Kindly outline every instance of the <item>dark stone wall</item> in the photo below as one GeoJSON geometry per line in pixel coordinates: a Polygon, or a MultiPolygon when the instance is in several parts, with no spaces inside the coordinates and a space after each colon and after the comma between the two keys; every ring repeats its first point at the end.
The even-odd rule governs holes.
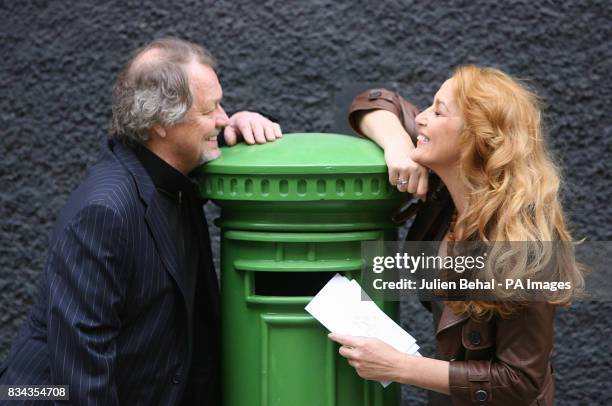
{"type": "MultiPolygon", "coordinates": [[[[575,236],[598,240],[612,240],[612,190],[610,184],[612,129],[612,89],[610,73],[612,69],[612,3],[608,1],[462,1],[442,2],[408,1],[187,1],[19,1],[0,3],[0,129],[0,201],[0,360],[4,357],[19,324],[24,320],[35,296],[37,281],[46,257],[47,235],[62,204],[96,157],[110,118],[110,89],[116,73],[134,48],[158,36],[173,35],[204,44],[218,57],[227,110],[262,109],[277,117],[286,132],[328,131],[342,125],[334,121],[343,112],[332,103],[348,84],[367,82],[387,82],[421,107],[426,106],[441,83],[458,64],[471,63],[495,66],[528,81],[537,89],[545,104],[550,144],[565,171],[564,203],[575,236]]],[[[557,370],[557,404],[612,404],[610,386],[612,359],[610,348],[612,303],[579,302],[557,314],[555,362],[557,370]]],[[[431,318],[414,302],[403,304],[403,325],[423,343],[424,354],[433,354],[431,318]]],[[[424,391],[405,386],[402,393],[406,404],[424,404],[424,391]]],[[[215,207],[208,207],[210,216],[214,216],[215,207]]]]}

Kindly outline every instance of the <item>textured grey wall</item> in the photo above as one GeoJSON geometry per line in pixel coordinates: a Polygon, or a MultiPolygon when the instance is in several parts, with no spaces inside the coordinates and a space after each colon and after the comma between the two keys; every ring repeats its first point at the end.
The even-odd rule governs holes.
{"type": "MultiPolygon", "coordinates": [[[[333,99],[345,84],[357,82],[392,82],[419,106],[426,106],[439,86],[456,65],[469,62],[497,66],[514,75],[531,80],[546,103],[551,145],[566,169],[565,205],[575,236],[601,240],[612,240],[612,220],[610,174],[612,167],[611,77],[612,66],[611,27],[612,5],[610,1],[569,2],[523,1],[490,2],[484,0],[443,2],[289,1],[158,1],[68,2],[39,0],[2,2],[0,6],[0,118],[2,158],[0,164],[0,360],[5,356],[16,328],[26,316],[36,292],[36,283],[46,257],[47,235],[63,202],[95,159],[110,117],[110,90],[114,77],[132,49],[155,37],[172,34],[204,44],[218,56],[227,109],[261,108],[278,117],[285,131],[329,131],[334,125],[333,99]]],[[[611,369],[612,304],[581,303],[559,313],[556,323],[557,404],[611,404],[611,369]]],[[[403,323],[432,353],[431,319],[414,302],[403,305],[403,323]]],[[[407,404],[423,404],[424,392],[406,386],[402,392],[407,404]]]]}

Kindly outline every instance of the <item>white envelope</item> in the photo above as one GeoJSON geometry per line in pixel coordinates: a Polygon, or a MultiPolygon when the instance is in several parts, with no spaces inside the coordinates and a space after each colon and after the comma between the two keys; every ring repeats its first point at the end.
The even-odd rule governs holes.
{"type": "MultiPolygon", "coordinates": [[[[409,354],[420,356],[417,351],[419,347],[415,339],[388,316],[371,300],[362,300],[362,296],[368,298],[358,283],[354,280],[349,280],[340,274],[336,274],[317,294],[304,309],[309,313],[331,332],[348,335],[377,338],[392,346],[399,351],[409,354]]],[[[380,381],[385,388],[391,382],[380,381]]]]}

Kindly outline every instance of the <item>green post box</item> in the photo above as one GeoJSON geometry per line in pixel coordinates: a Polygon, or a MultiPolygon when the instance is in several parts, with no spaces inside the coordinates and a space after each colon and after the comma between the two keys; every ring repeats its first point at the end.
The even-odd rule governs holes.
{"type": "MultiPolygon", "coordinates": [[[[394,239],[395,231],[389,215],[398,204],[399,194],[389,183],[382,151],[370,141],[345,135],[309,133],[305,134],[287,134],[275,142],[255,146],[239,145],[223,149],[222,156],[201,168],[200,194],[221,206],[221,275],[224,401],[225,406],[389,406],[399,404],[399,386],[395,383],[385,389],[378,383],[362,380],[337,352],[337,346],[327,338],[327,331],[304,310],[305,305],[336,272],[361,280],[361,241],[394,239]]],[[[397,303],[379,303],[392,318],[397,317],[397,303]]]]}

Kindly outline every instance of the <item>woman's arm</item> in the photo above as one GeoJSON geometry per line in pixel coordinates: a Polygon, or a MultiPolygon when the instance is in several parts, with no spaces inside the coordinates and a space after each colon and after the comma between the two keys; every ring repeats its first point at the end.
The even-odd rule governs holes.
{"type": "Polygon", "coordinates": [[[426,389],[448,394],[450,393],[449,382],[449,362],[402,353],[380,340],[375,338],[350,336],[334,334],[330,334],[329,338],[341,344],[339,353],[346,358],[349,364],[354,367],[361,378],[372,380],[391,381],[418,386],[426,389]]]}
{"type": "Polygon", "coordinates": [[[416,132],[416,126],[414,119],[419,110],[396,93],[382,89],[365,92],[355,98],[350,108],[349,121],[352,127],[356,132],[373,140],[384,150],[385,158],[388,168],[389,182],[397,187],[399,191],[412,193],[423,199],[425,198],[428,186],[428,176],[426,168],[414,162],[410,157],[410,152],[415,148],[416,132]]]}
{"type": "Polygon", "coordinates": [[[425,357],[421,357],[404,354],[402,354],[404,359],[398,365],[397,369],[398,377],[396,381],[403,384],[414,385],[426,389],[446,394],[450,394],[449,379],[449,362],[425,357]]]}
{"type": "Polygon", "coordinates": [[[361,134],[362,134],[376,142],[381,148],[386,149],[389,147],[400,144],[404,146],[409,150],[414,149],[414,145],[408,133],[401,123],[398,117],[388,110],[374,109],[375,110],[359,111],[356,115],[354,121],[361,134]]]}
{"type": "MultiPolygon", "coordinates": [[[[364,379],[385,381],[389,380],[417,386],[450,395],[454,405],[465,406],[473,404],[473,399],[482,398],[489,400],[493,399],[500,404],[530,405],[542,391],[550,380],[550,360],[553,338],[554,305],[543,302],[529,304],[513,317],[497,320],[496,333],[490,344],[495,347],[495,358],[483,360],[445,361],[408,355],[400,352],[378,339],[334,334],[330,334],[329,338],[341,344],[339,351],[364,379]]],[[[469,338],[464,341],[464,345],[469,342],[469,338]]]]}

